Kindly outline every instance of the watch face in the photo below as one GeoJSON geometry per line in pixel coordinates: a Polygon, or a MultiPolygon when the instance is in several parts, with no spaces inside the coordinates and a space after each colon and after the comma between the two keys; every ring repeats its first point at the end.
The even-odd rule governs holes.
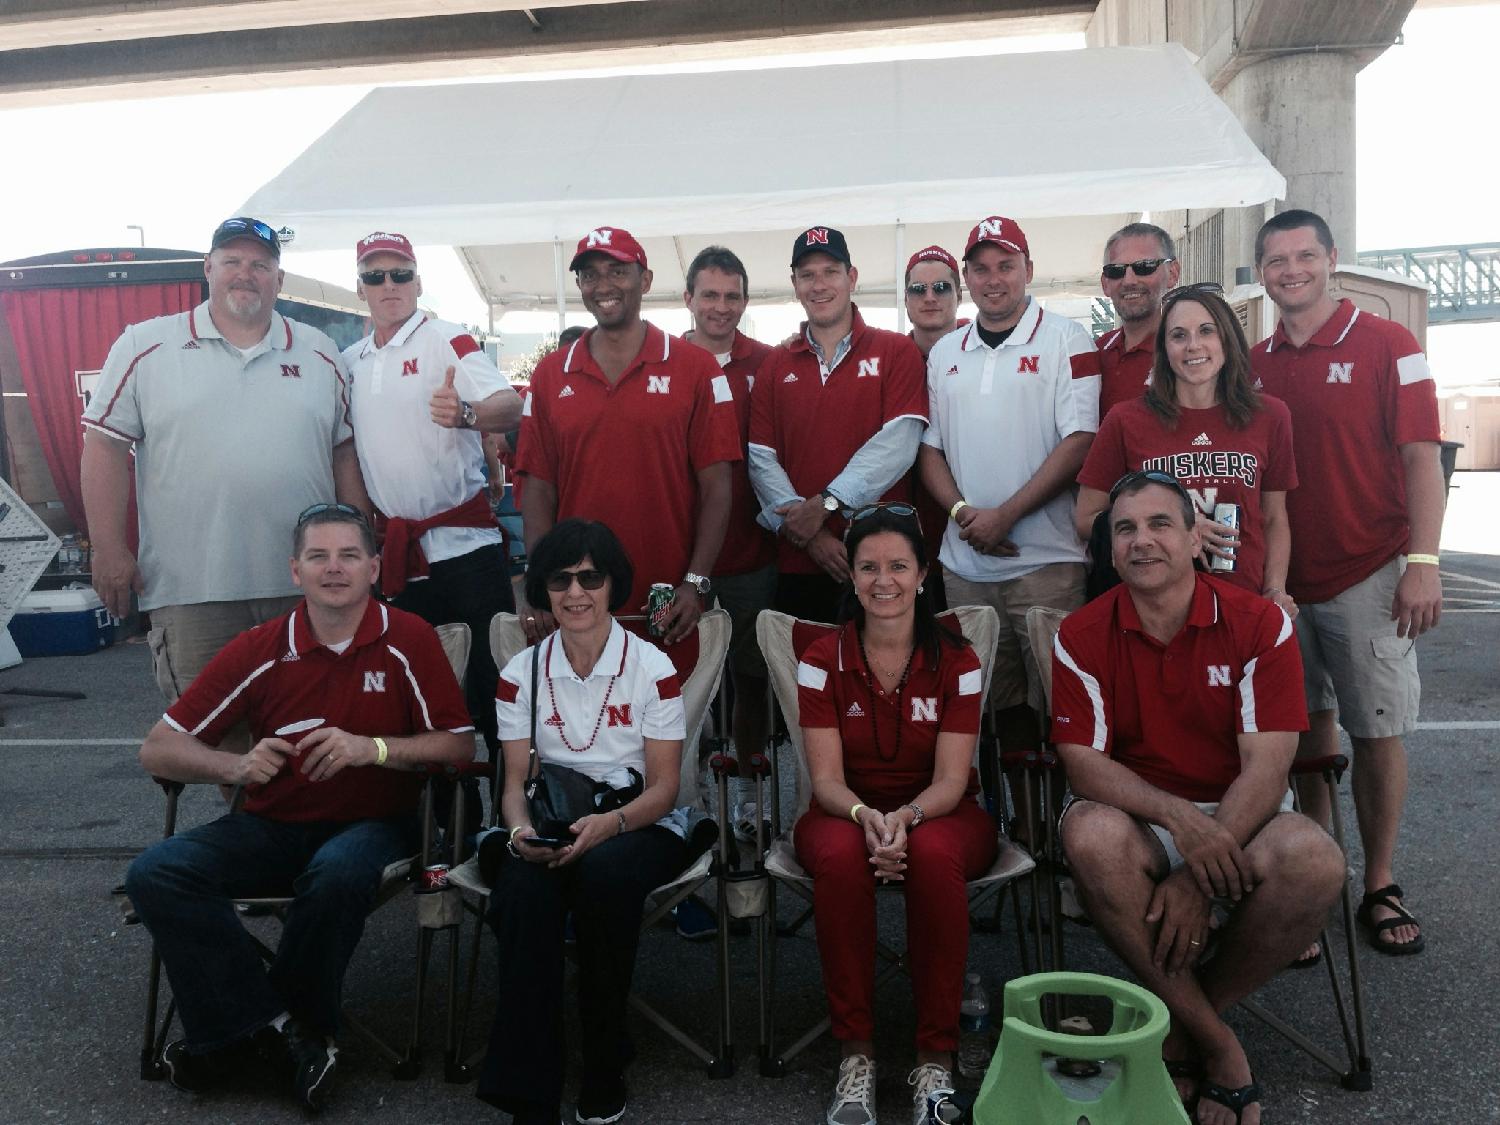
{"type": "Polygon", "coordinates": [[[837,511],[839,504],[838,500],[834,496],[824,496],[823,506],[827,511],[832,512],[837,511]]]}

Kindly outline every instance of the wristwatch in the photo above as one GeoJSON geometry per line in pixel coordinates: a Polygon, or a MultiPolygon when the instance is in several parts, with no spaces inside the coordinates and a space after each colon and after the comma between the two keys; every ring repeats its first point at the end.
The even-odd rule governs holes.
{"type": "Polygon", "coordinates": [[[826,489],[820,491],[823,498],[822,506],[825,511],[829,513],[836,513],[843,507],[842,503],[839,499],[826,489]]]}
{"type": "Polygon", "coordinates": [[[693,587],[700,597],[706,598],[710,594],[711,582],[710,578],[689,572],[684,577],[683,584],[693,587]]]}
{"type": "Polygon", "coordinates": [[[477,411],[473,404],[460,400],[461,412],[461,427],[471,429],[475,427],[477,423],[477,411]]]}
{"type": "Polygon", "coordinates": [[[919,805],[912,803],[908,803],[902,806],[903,807],[912,810],[914,815],[910,825],[913,829],[921,824],[925,819],[925,814],[919,805]]]}

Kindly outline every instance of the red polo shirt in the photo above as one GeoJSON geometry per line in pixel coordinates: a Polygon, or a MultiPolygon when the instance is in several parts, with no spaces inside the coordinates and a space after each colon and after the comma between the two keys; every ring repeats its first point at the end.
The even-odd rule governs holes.
{"type": "Polygon", "coordinates": [[[1256,594],[1262,590],[1266,549],[1260,497],[1263,491],[1288,491],[1297,487],[1290,415],[1284,403],[1268,395],[1262,397],[1263,406],[1243,430],[1232,428],[1222,407],[1180,410],[1177,423],[1169,429],[1141,397],[1124,403],[1104,420],[1077,479],[1080,484],[1106,493],[1125,473],[1146,468],[1174,474],[1189,491],[1199,509],[1211,519],[1216,503],[1234,503],[1241,507],[1241,540],[1234,571],[1221,574],[1223,578],[1256,594]]]}
{"type": "Polygon", "coordinates": [[[1434,382],[1420,347],[1407,329],[1360,309],[1344,298],[1330,318],[1301,348],[1291,346],[1280,323],[1272,336],[1253,347],[1250,360],[1259,386],[1286,402],[1300,436],[1295,451],[1300,487],[1287,498],[1293,545],[1287,590],[1301,602],[1322,603],[1360,582],[1407,548],[1409,530],[1400,446],[1415,442],[1439,442],[1440,432],[1434,382]]]}
{"type": "Polygon", "coordinates": [[[557,520],[578,517],[602,521],[616,533],[634,565],[635,579],[624,613],[639,613],[652,583],[680,584],[688,569],[697,524],[698,472],[712,464],[742,460],[730,382],[709,354],[648,324],[642,350],[612,387],[589,352],[592,329],[572,345],[546,356],[533,373],[516,460],[516,472],[549,481],[557,491],[557,520]]]}
{"type": "Polygon", "coordinates": [[[1141,398],[1149,381],[1154,359],[1155,333],[1151,334],[1133,347],[1127,347],[1123,327],[1101,335],[1096,341],[1101,372],[1099,416],[1102,421],[1114,405],[1141,398]]]}
{"type": "MultiPolygon", "coordinates": [[[[846,783],[861,799],[882,811],[890,811],[913,799],[932,782],[937,738],[944,731],[974,736],[979,731],[982,676],[977,656],[967,643],[960,648],[943,644],[935,667],[920,648],[914,653],[907,683],[897,692],[887,696],[866,666],[854,623],[835,628],[798,625],[804,637],[814,637],[801,654],[797,671],[800,726],[807,728],[837,728],[841,738],[846,783]]],[[[971,775],[970,795],[978,789],[971,775]]]]}
{"type": "Polygon", "coordinates": [[[760,508],[750,481],[746,453],[750,433],[751,393],[760,364],[773,348],[736,331],[728,362],[723,364],[722,371],[728,382],[734,403],[742,460],[732,466],[732,500],[729,524],[714,572],[714,576],[729,576],[747,573],[764,567],[775,559],[775,541],[773,536],[755,521],[760,508]]]}
{"type": "MultiPolygon", "coordinates": [[[[763,361],[752,398],[751,443],[774,450],[794,489],[804,497],[816,495],[837,477],[857,451],[882,428],[902,418],[928,419],[925,368],[920,352],[907,336],[866,326],[856,306],[850,348],[824,381],[818,356],[808,344],[804,327],[793,343],[774,348],[763,361]]],[[[784,573],[823,573],[808,554],[782,537],[778,541],[778,567],[784,573]]],[[[881,499],[909,500],[909,476],[903,476],[881,499]]],[[[823,524],[834,536],[841,536],[846,522],[836,513],[823,524]]]]}
{"type": "MultiPolygon", "coordinates": [[[[313,637],[305,601],[288,614],[238,635],[206,667],[163,717],[170,726],[214,747],[234,724],[245,719],[255,740],[276,735],[295,745],[307,731],[326,726],[365,736],[404,736],[430,731],[473,732],[464,699],[436,633],[423,619],[371,598],[350,645],[338,655],[313,637]]],[[[326,781],[312,782],[300,771],[301,760],[293,757],[270,782],[247,790],[244,810],[278,821],[350,821],[394,816],[415,811],[422,776],[409,771],[371,766],[344,769],[326,781]]]]}
{"type": "Polygon", "coordinates": [[[1054,646],[1052,742],[1084,745],[1110,755],[1155,787],[1190,801],[1218,802],[1241,771],[1237,737],[1241,733],[1308,729],[1299,647],[1288,615],[1272,602],[1200,572],[1186,623],[1166,646],[1144,632],[1128,587],[1119,585],[1065,618],[1054,646]]]}

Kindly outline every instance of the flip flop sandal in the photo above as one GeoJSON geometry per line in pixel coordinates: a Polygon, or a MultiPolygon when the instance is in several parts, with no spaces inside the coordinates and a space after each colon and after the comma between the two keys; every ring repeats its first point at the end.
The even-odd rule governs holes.
{"type": "Polygon", "coordinates": [[[1248,1085],[1231,1090],[1211,1082],[1205,1082],[1199,1089],[1199,1100],[1207,1099],[1234,1111],[1236,1123],[1240,1121],[1244,1110],[1247,1106],[1261,1101],[1261,1088],[1253,1079],[1248,1085]]]}
{"type": "Polygon", "coordinates": [[[1365,894],[1356,913],[1356,919],[1366,938],[1367,943],[1379,952],[1391,956],[1405,956],[1420,953],[1425,946],[1425,937],[1420,934],[1412,941],[1405,942],[1383,941],[1380,935],[1408,924],[1420,925],[1416,917],[1398,900],[1404,897],[1400,885],[1390,885],[1365,894]],[[1372,910],[1377,906],[1395,911],[1398,916],[1375,921],[1372,910]]]}

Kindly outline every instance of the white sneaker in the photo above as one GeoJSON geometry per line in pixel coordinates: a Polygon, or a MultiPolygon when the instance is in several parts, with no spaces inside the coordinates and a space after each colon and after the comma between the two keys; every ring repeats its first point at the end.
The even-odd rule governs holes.
{"type": "Polygon", "coordinates": [[[876,1073],[874,1060],[867,1056],[856,1054],[842,1059],[839,1068],[839,1077],[826,1118],[827,1125],[878,1125],[874,1107],[876,1073]]]}
{"type": "MultiPolygon", "coordinates": [[[[756,802],[747,800],[740,803],[736,811],[733,822],[733,833],[740,842],[753,845],[756,841],[757,821],[762,818],[756,802]]],[[[769,830],[766,830],[765,843],[770,844],[769,830]]]]}
{"type": "Polygon", "coordinates": [[[932,1092],[939,1089],[953,1090],[954,1086],[950,1071],[937,1063],[924,1063],[912,1070],[907,1079],[908,1084],[914,1088],[913,1097],[913,1125],[925,1125],[928,1121],[928,1099],[932,1092]]]}

